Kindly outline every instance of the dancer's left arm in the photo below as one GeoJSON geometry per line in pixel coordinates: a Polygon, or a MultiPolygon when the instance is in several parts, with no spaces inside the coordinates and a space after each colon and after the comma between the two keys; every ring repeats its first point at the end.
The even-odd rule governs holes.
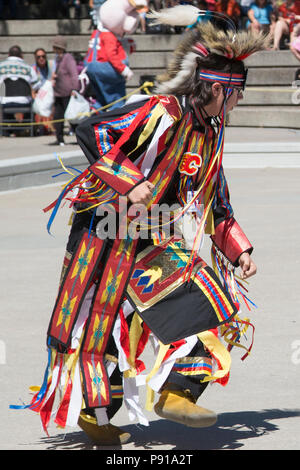
{"type": "Polygon", "coordinates": [[[241,275],[242,279],[246,279],[256,274],[257,270],[256,264],[255,264],[250,255],[248,252],[245,252],[240,255],[239,259],[239,263],[241,270],[241,275]]]}
{"type": "Polygon", "coordinates": [[[240,226],[235,219],[232,207],[230,203],[230,197],[227,182],[224,174],[223,167],[221,167],[219,173],[217,183],[216,195],[213,208],[215,227],[215,233],[211,237],[213,242],[217,247],[233,265],[237,267],[240,266],[242,271],[241,276],[245,279],[255,274],[256,272],[256,267],[251,257],[253,247],[240,226]]]}

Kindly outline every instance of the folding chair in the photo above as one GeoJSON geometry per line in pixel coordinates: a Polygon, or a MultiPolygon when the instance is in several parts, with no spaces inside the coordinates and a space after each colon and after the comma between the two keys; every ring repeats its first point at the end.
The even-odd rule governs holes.
{"type": "Polygon", "coordinates": [[[32,107],[33,103],[30,84],[25,80],[21,78],[14,80],[8,78],[3,81],[5,88],[1,94],[7,98],[12,98],[12,102],[0,103],[0,112],[1,122],[6,125],[0,125],[0,136],[2,136],[6,130],[18,130],[30,128],[30,136],[34,136],[34,130],[32,125],[28,127],[28,123],[33,122],[34,116],[32,107]],[[13,97],[30,97],[30,102],[27,104],[22,104],[14,103],[13,97]],[[23,114],[22,125],[16,125],[18,122],[15,117],[16,113],[20,113],[23,114]]]}

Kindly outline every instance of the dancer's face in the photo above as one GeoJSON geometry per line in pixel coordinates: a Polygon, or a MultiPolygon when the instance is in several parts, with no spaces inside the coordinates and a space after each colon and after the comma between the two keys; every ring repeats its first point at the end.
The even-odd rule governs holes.
{"type": "Polygon", "coordinates": [[[226,112],[228,112],[235,108],[240,100],[243,99],[243,90],[240,88],[233,88],[233,91],[227,101],[226,108],[226,112]]]}
{"type": "MultiPolygon", "coordinates": [[[[208,116],[218,116],[222,114],[224,104],[224,100],[226,91],[220,83],[216,82],[212,84],[211,93],[212,91],[212,98],[208,105],[204,106],[204,110],[208,116]]],[[[239,100],[243,98],[242,89],[234,88],[231,94],[227,100],[226,107],[226,113],[230,111],[237,105],[239,100]]]]}

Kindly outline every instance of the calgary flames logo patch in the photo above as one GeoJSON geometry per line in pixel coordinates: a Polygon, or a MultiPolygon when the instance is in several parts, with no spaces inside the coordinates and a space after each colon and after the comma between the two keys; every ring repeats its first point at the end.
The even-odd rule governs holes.
{"type": "Polygon", "coordinates": [[[190,176],[196,174],[199,168],[201,167],[202,163],[202,158],[199,154],[188,152],[186,152],[183,156],[181,162],[179,166],[179,172],[190,176]]]}

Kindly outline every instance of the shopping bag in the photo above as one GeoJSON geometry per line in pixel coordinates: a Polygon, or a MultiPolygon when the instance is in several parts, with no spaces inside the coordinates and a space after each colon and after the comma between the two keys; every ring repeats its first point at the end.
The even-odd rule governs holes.
{"type": "Polygon", "coordinates": [[[33,111],[34,113],[44,117],[49,117],[52,113],[52,109],[54,102],[54,93],[52,84],[50,80],[46,80],[39,90],[34,100],[33,105],[33,111]]]}
{"type": "Polygon", "coordinates": [[[64,116],[64,118],[72,124],[78,124],[81,120],[86,118],[89,114],[90,110],[90,105],[88,101],[84,97],[74,90],[71,96],[66,110],[64,116]]]}

